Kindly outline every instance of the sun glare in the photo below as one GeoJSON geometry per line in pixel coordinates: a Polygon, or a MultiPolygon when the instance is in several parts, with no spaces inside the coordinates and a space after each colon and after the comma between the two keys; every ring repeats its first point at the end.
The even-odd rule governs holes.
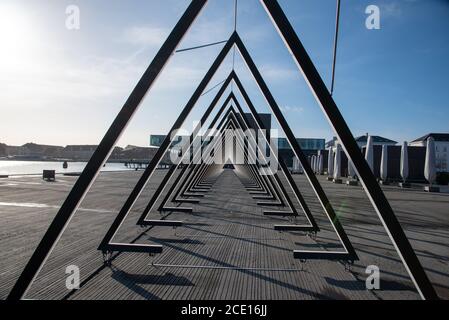
{"type": "Polygon", "coordinates": [[[0,4],[0,64],[11,67],[16,67],[27,56],[32,53],[33,48],[37,42],[31,19],[22,8],[9,4],[0,4]]]}

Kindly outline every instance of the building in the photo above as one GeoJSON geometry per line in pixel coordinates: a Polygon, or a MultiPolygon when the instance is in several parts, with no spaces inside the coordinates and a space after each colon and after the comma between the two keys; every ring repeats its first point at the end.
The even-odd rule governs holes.
{"type": "MultiPolygon", "coordinates": [[[[167,135],[150,135],[150,145],[148,146],[155,148],[159,148],[162,144],[167,135]]],[[[191,138],[188,136],[177,136],[177,137],[173,143],[172,142],[172,147],[174,147],[178,144],[184,140],[185,141],[187,141],[191,138]]]]}
{"type": "MultiPolygon", "coordinates": [[[[297,141],[301,149],[306,157],[312,156],[317,154],[325,149],[325,139],[317,138],[296,138],[297,141]]],[[[286,138],[278,138],[278,151],[280,158],[284,159],[287,165],[287,167],[292,168],[294,167],[293,158],[295,158],[294,154],[286,138]]]]}
{"type": "Polygon", "coordinates": [[[65,158],[77,160],[85,160],[83,161],[90,159],[97,147],[97,145],[68,145],[64,148],[63,153],[63,157],[65,158]]]}
{"type": "MultiPolygon", "coordinates": [[[[267,113],[259,113],[259,116],[263,124],[267,130],[267,136],[270,137],[271,121],[271,114],[267,113]]],[[[150,137],[150,147],[155,147],[157,148],[161,146],[163,142],[167,135],[156,135],[152,134],[150,137]]],[[[190,141],[190,136],[178,136],[172,144],[170,150],[176,151],[181,149],[182,145],[181,143],[185,141],[190,141]]],[[[257,128],[257,125],[251,113],[244,113],[245,117],[247,121],[252,128],[257,128]]]]}
{"type": "Polygon", "coordinates": [[[409,143],[410,146],[417,146],[426,147],[428,138],[431,137],[434,139],[435,149],[435,159],[436,163],[435,164],[437,171],[442,172],[449,172],[449,133],[430,133],[414,140],[409,143]]]}
{"type": "Polygon", "coordinates": [[[21,156],[25,156],[25,154],[26,150],[21,146],[14,146],[4,145],[4,148],[6,156],[11,157],[21,156]]]}
{"type": "Polygon", "coordinates": [[[325,139],[317,138],[296,138],[297,141],[301,148],[301,149],[306,150],[324,150],[325,148],[325,139]]]}
{"type": "MultiPolygon", "coordinates": [[[[267,113],[259,113],[259,117],[262,122],[262,123],[267,131],[268,136],[270,136],[271,122],[271,114],[267,113]]],[[[245,117],[250,126],[255,129],[255,128],[259,128],[258,127],[251,113],[245,113],[245,117]]]]}
{"type": "Polygon", "coordinates": [[[43,145],[32,143],[27,143],[21,146],[9,146],[5,144],[0,144],[0,157],[6,157],[13,158],[17,160],[44,160],[56,158],[61,157],[64,147],[61,146],[43,145]]]}
{"type": "Polygon", "coordinates": [[[150,135],[150,147],[160,147],[162,144],[166,136],[167,135],[150,135]]]}
{"type": "MultiPolygon", "coordinates": [[[[397,145],[398,142],[384,137],[373,135],[371,135],[373,141],[373,145],[375,146],[377,145],[381,146],[386,145],[390,146],[391,145],[397,145]]],[[[355,140],[359,146],[361,148],[366,146],[368,137],[368,133],[367,135],[360,136],[355,138],[355,140]]]]}
{"type": "Polygon", "coordinates": [[[39,144],[31,143],[27,143],[22,146],[24,154],[32,158],[43,158],[41,159],[50,158],[55,158],[60,157],[64,149],[62,146],[43,145],[39,144]]]}
{"type": "Polygon", "coordinates": [[[6,157],[8,155],[7,152],[7,145],[2,143],[0,143],[0,157],[6,157]]]}
{"type": "MultiPolygon", "coordinates": [[[[373,144],[374,146],[391,145],[396,145],[398,142],[395,141],[384,137],[373,135],[372,134],[373,144]]],[[[361,149],[366,146],[367,142],[368,134],[365,135],[356,137],[355,140],[358,145],[361,149]]],[[[337,137],[333,137],[333,139],[329,141],[325,144],[326,149],[329,149],[331,147],[334,149],[336,145],[337,139],[338,141],[337,137]]]]}
{"type": "MultiPolygon", "coordinates": [[[[296,140],[302,150],[314,150],[316,151],[325,149],[325,139],[317,138],[296,138],[296,140]]],[[[278,138],[278,149],[291,149],[287,139],[285,138],[278,138]]]]}
{"type": "Polygon", "coordinates": [[[325,143],[325,148],[328,149],[332,147],[333,149],[336,145],[336,143],[338,139],[336,138],[338,137],[333,136],[335,137],[331,138],[333,139],[325,143]]]}

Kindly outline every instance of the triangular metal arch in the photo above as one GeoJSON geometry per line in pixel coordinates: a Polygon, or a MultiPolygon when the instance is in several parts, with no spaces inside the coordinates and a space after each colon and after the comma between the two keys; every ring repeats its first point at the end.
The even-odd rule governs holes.
{"type": "MultiPolygon", "coordinates": [[[[261,177],[264,178],[259,182],[263,185],[262,186],[264,189],[263,193],[268,193],[271,198],[271,199],[275,199],[273,195],[271,194],[274,192],[269,189],[271,188],[270,185],[271,185],[269,180],[264,181],[265,177],[261,177]]],[[[231,97],[231,93],[226,100],[226,101],[230,100],[232,96],[231,97]]],[[[186,179],[184,179],[183,184],[185,183],[186,179]]],[[[217,112],[217,115],[219,115],[221,109],[218,114],[217,112]]],[[[195,176],[196,172],[195,172],[193,176],[195,176]]],[[[211,124],[215,122],[214,120],[211,124]]],[[[218,126],[219,126],[222,124],[220,123],[218,126]]],[[[229,110],[228,111],[229,113],[229,110]]],[[[216,117],[217,119],[217,116],[216,117]]],[[[192,178],[193,180],[193,177],[192,178]]]]}
{"type": "MultiPolygon", "coordinates": [[[[219,128],[223,125],[222,123],[223,121],[233,109],[232,106],[231,106],[225,114],[222,121],[217,127],[219,128]]],[[[181,202],[184,200],[177,198],[177,196],[179,192],[176,192],[175,196],[171,199],[181,202]]],[[[183,184],[192,184],[188,181],[190,180],[185,179],[187,178],[186,176],[184,180],[181,184],[181,189],[183,184]]],[[[223,111],[221,110],[217,113],[216,117],[220,116],[223,111]]],[[[167,194],[166,198],[172,197],[170,195],[170,194],[167,194]]],[[[227,97],[230,99],[232,96],[232,94],[229,95],[231,96],[227,97]]],[[[173,189],[177,188],[177,186],[173,186],[175,187],[171,189],[173,189]]],[[[172,190],[168,192],[171,193],[174,191],[172,190]]],[[[270,199],[274,199],[271,195],[270,199]]],[[[199,165],[204,167],[204,164],[199,165]]],[[[271,183],[270,181],[267,182],[271,183]]],[[[226,100],[227,102],[228,100],[228,99],[226,100]]],[[[281,202],[280,205],[282,204],[281,202]]]]}
{"type": "MultiPolygon", "coordinates": [[[[222,63],[224,59],[235,44],[248,66],[258,85],[266,96],[267,92],[271,95],[264,81],[237,33],[238,32],[234,32],[224,46],[195,91],[159,148],[140,178],[118,214],[98,247],[105,254],[112,251],[141,252],[160,253],[163,249],[158,245],[146,245],[115,243],[111,241],[125,219],[133,205],[153,173],[160,160],[167,150],[172,141],[169,137],[179,128],[181,127],[189,113],[193,108],[218,68],[222,63]]],[[[296,153],[312,186],[320,201],[333,227],[345,249],[347,253],[335,252],[329,252],[329,256],[337,257],[342,260],[357,260],[358,258],[349,240],[331,206],[327,198],[312,171],[296,140],[291,138],[287,135],[290,144],[296,145],[296,153]]],[[[295,252],[295,257],[300,258],[315,259],[321,257],[320,252],[309,252],[304,256],[304,252],[300,251],[298,257],[295,252]]],[[[279,117],[273,109],[273,102],[279,113],[281,113],[274,100],[269,103],[279,122],[279,117]]],[[[286,133],[289,128],[286,122],[280,123],[286,133]]],[[[200,127],[198,125],[194,132],[195,136],[200,127]]],[[[234,70],[230,74],[235,76],[234,70]]],[[[244,92],[243,86],[239,89],[244,92]]],[[[214,108],[211,104],[210,108],[214,108]]]]}
{"type": "MultiPolygon", "coordinates": [[[[137,224],[141,225],[145,225],[146,220],[145,218],[153,207],[155,203],[159,197],[165,186],[172,175],[181,162],[177,163],[179,164],[173,166],[166,175],[151,199],[149,203],[143,212],[137,223],[137,224]]],[[[223,107],[227,105],[231,99],[231,94],[225,101],[209,127],[209,131],[213,128],[211,126],[216,122],[215,120],[223,113],[224,109],[223,107]]],[[[170,190],[167,194],[165,198],[169,197],[172,190],[170,190]]],[[[177,180],[172,184],[176,189],[177,180]]],[[[229,109],[225,116],[229,114],[232,109],[229,109]]],[[[190,151],[189,153],[184,154],[182,160],[186,155],[190,155],[190,151]]],[[[163,204],[160,205],[163,206],[163,204]]],[[[194,157],[195,159],[195,154],[194,157]]]]}
{"type": "MultiPolygon", "coordinates": [[[[296,188],[296,190],[293,187],[294,187],[296,187],[293,181],[293,186],[290,182],[292,182],[293,180],[287,168],[283,162],[282,161],[280,162],[281,166],[281,170],[289,181],[290,186],[296,197],[297,197],[298,201],[303,208],[303,212],[309,212],[305,214],[307,215],[309,221],[311,221],[311,225],[313,225],[317,232],[318,228],[316,224],[311,216],[310,210],[307,207],[307,206],[298,189],[296,188]]],[[[239,109],[240,113],[244,113],[240,106],[234,94],[232,92],[231,94],[234,102],[239,109]]],[[[245,118],[243,116],[243,120],[245,120],[247,126],[249,125],[245,118]]]]}
{"type": "MultiPolygon", "coordinates": [[[[298,215],[298,214],[294,207],[290,198],[285,190],[282,185],[276,177],[276,173],[272,176],[275,176],[275,180],[273,184],[275,187],[279,188],[280,193],[279,197],[281,197],[286,200],[286,204],[290,211],[278,211],[279,215],[284,215],[286,216],[290,214],[298,215]]],[[[229,116],[231,119],[233,126],[238,129],[242,129],[242,123],[237,123],[241,120],[236,116],[237,113],[232,108],[229,116]]],[[[276,203],[273,205],[280,206],[285,206],[284,202],[280,203],[276,203]]],[[[268,205],[268,203],[264,203],[258,202],[259,205],[268,205]]],[[[240,135],[238,140],[241,146],[241,139],[240,135]]],[[[244,147],[242,152],[247,153],[247,149],[246,151],[244,147]]],[[[252,161],[256,161],[256,158],[253,158],[252,161]]],[[[249,154],[254,157],[254,153],[249,154]]],[[[306,230],[309,231],[317,231],[315,230],[306,230]]],[[[259,147],[255,144],[257,149],[259,147]]],[[[264,215],[265,213],[267,211],[264,211],[264,215]]]]}
{"type": "MultiPolygon", "coordinates": [[[[153,207],[156,202],[160,196],[166,185],[174,174],[174,170],[182,163],[180,161],[175,167],[170,169],[166,174],[162,181],[150,200],[139,219],[137,224],[144,225],[145,218],[153,207]]],[[[216,115],[209,126],[208,130],[211,130],[214,125],[218,119],[225,109],[226,105],[231,101],[232,95],[231,93],[226,99],[216,115]]],[[[198,138],[191,136],[189,149],[192,146],[193,142],[192,140],[198,138]]],[[[178,180],[182,177],[183,171],[177,178],[174,184],[177,184],[178,180]]],[[[204,123],[207,119],[208,114],[206,117],[202,116],[202,121],[199,123],[204,123]]],[[[183,160],[185,156],[190,155],[190,153],[185,153],[182,158],[181,161],[183,160]]],[[[167,198],[172,191],[171,189],[165,198],[167,198]]],[[[194,159],[196,156],[194,154],[194,159]]],[[[177,187],[174,185],[175,189],[177,187]]]]}
{"type": "MultiPolygon", "coordinates": [[[[309,226],[304,226],[304,230],[318,232],[319,228],[308,206],[299,189],[293,179],[284,161],[277,156],[272,148],[271,151],[278,162],[285,177],[287,181],[303,211],[309,223],[309,226]],[[311,229],[308,227],[312,227],[311,229]]],[[[256,128],[252,128],[258,130],[266,130],[266,129],[257,112],[254,113],[255,109],[250,107],[250,113],[254,120],[255,120],[256,128]]],[[[251,126],[248,120],[243,116],[244,112],[235,96],[233,96],[235,104],[245,124],[249,129],[251,126]]],[[[264,137],[266,142],[269,144],[265,135],[264,137]]],[[[296,210],[292,209],[292,211],[296,212],[296,210]]],[[[282,185],[282,184],[279,180],[279,184],[282,185]]],[[[238,79],[237,75],[234,76],[238,79]]]]}
{"type": "MultiPolygon", "coordinates": [[[[350,131],[325,85],[290,23],[276,0],[260,0],[292,55],[304,77],[309,84],[318,101],[352,163],[380,219],[422,298],[429,299],[439,299],[385,196],[376,181],[367,163],[363,158],[355,141],[350,131]]],[[[144,96],[147,92],[203,7],[208,0],[193,0],[167,39],[116,118],[58,212],[15,284],[7,299],[17,300],[22,298],[39,271],[67,225],[107,159],[121,134],[137,109],[144,96]]],[[[202,88],[201,93],[209,81],[202,82],[194,95],[202,88]]],[[[299,145],[292,146],[297,157],[299,145]]],[[[128,202],[128,210],[133,204],[128,202]]]]}
{"type": "MultiPolygon", "coordinates": [[[[234,115],[234,119],[239,122],[239,127],[244,130],[251,127],[248,121],[242,114],[244,113],[239,103],[234,94],[232,94],[233,101],[239,111],[238,113],[232,109],[234,115]],[[237,117],[237,114],[241,116],[237,117]]],[[[309,221],[310,226],[303,226],[306,227],[303,231],[318,231],[319,229],[314,220],[307,206],[304,201],[303,213],[306,213],[306,217],[309,221]]],[[[290,208],[290,212],[276,212],[280,215],[289,215],[289,213],[293,213],[293,215],[299,215],[295,208],[288,196],[286,198],[288,207],[290,208]]],[[[281,189],[282,194],[286,194],[286,190],[283,188],[282,184],[279,180],[275,174],[276,183],[281,189]]],[[[284,174],[288,180],[289,173],[288,169],[284,166],[281,170],[284,174]]],[[[301,193],[297,190],[299,194],[295,194],[295,190],[292,188],[293,192],[297,198],[300,205],[302,206],[302,204],[298,198],[298,197],[302,199],[301,193]]],[[[275,154],[274,155],[277,161],[278,160],[275,154]]],[[[264,137],[267,143],[266,137],[264,137]]],[[[256,137],[251,137],[254,139],[256,137]]]]}
{"type": "MultiPolygon", "coordinates": [[[[286,204],[290,211],[264,211],[264,215],[290,216],[295,217],[299,215],[293,203],[287,193],[280,180],[277,176],[277,172],[273,174],[275,180],[276,186],[278,186],[282,193],[287,203],[286,204]]],[[[311,221],[315,222],[313,218],[310,221],[308,216],[305,217],[309,220],[309,225],[296,225],[296,231],[318,232],[319,229],[313,225],[311,221]]],[[[245,130],[241,123],[235,123],[240,122],[235,111],[231,113],[232,117],[232,124],[235,129],[240,129],[245,130]]],[[[244,148],[245,148],[241,141],[243,138],[238,134],[238,141],[240,148],[245,152],[244,148]]],[[[246,122],[244,125],[248,128],[246,122]]]]}

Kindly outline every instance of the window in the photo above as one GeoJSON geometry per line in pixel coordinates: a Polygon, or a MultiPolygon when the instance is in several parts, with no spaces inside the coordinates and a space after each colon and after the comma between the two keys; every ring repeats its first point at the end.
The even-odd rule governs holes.
{"type": "Polygon", "coordinates": [[[448,168],[446,160],[442,160],[441,163],[441,170],[446,171],[448,171],[448,168]]]}

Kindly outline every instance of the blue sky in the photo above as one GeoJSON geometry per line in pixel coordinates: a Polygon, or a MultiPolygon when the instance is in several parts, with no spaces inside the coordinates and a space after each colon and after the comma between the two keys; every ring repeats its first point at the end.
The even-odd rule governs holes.
{"type": "MultiPolygon", "coordinates": [[[[95,144],[99,142],[141,75],[189,3],[185,0],[146,1],[92,0],[48,1],[0,0],[0,35],[3,40],[0,56],[0,142],[15,144],[30,142],[50,144],[95,144]],[[80,8],[81,30],[67,30],[65,26],[65,8],[73,3],[80,8]]],[[[368,132],[400,141],[413,139],[430,132],[449,132],[449,90],[448,86],[449,64],[449,1],[439,0],[342,0],[340,37],[334,98],[355,136],[368,132]],[[365,7],[371,4],[378,5],[381,13],[381,30],[365,29],[365,7]]],[[[264,10],[257,0],[239,0],[238,30],[297,137],[331,138],[333,133],[264,10]]],[[[133,144],[148,145],[148,135],[166,133],[220,50],[221,45],[174,55],[120,140],[119,145],[133,144]]],[[[330,85],[335,9],[335,0],[279,0],[281,4],[325,82],[330,85]]],[[[233,0],[211,0],[181,44],[181,48],[227,39],[233,30],[233,0]]],[[[267,111],[267,107],[241,59],[237,56],[235,68],[260,112],[267,111]]],[[[198,119],[216,91],[212,91],[200,100],[188,123],[198,119]]],[[[223,80],[233,67],[229,56],[211,82],[211,86],[223,80]]]]}

